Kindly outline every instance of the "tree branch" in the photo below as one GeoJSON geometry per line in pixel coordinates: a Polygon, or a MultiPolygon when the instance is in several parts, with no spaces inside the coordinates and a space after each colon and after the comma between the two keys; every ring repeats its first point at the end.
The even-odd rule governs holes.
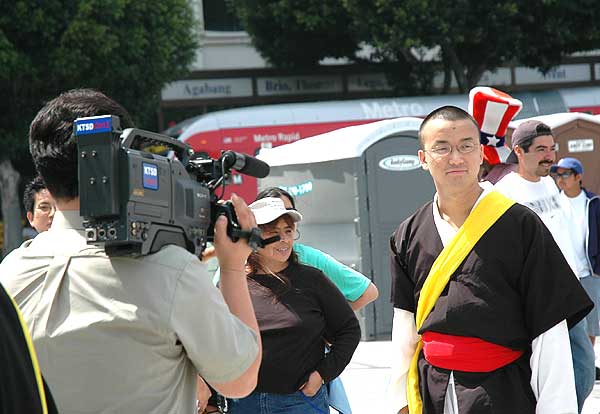
{"type": "Polygon", "coordinates": [[[465,70],[464,65],[460,61],[456,52],[453,45],[447,39],[442,39],[441,45],[443,52],[444,59],[448,58],[448,62],[454,73],[458,84],[459,91],[463,93],[467,91],[468,86],[468,82],[465,74],[465,70]]]}
{"type": "Polygon", "coordinates": [[[18,187],[20,179],[20,174],[14,168],[10,159],[3,159],[0,163],[0,196],[2,203],[1,210],[2,208],[4,238],[3,243],[3,253],[7,253],[20,245],[22,240],[21,230],[22,230],[18,187]]]}

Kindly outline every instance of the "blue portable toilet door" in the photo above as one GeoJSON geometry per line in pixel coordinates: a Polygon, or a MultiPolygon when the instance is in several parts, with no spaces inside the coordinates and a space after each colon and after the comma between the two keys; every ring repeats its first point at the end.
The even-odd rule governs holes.
{"type": "MultiPolygon", "coordinates": [[[[367,336],[373,339],[390,339],[393,315],[393,307],[390,301],[391,291],[390,257],[389,242],[390,236],[400,223],[426,202],[432,199],[435,192],[435,188],[429,173],[421,168],[417,153],[420,147],[417,138],[416,131],[401,135],[394,135],[379,141],[367,149],[363,155],[365,162],[368,203],[367,203],[370,237],[370,260],[373,280],[379,291],[379,297],[375,304],[372,316],[374,320],[366,320],[367,336]],[[372,325],[375,329],[371,330],[372,325]]],[[[371,316],[369,311],[367,317],[371,316]]]]}

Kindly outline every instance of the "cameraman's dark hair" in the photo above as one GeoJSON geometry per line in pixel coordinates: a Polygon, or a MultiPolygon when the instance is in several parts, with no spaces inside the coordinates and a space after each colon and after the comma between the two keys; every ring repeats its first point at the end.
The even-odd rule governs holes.
{"type": "Polygon", "coordinates": [[[265,189],[258,193],[256,197],[255,201],[268,197],[272,197],[281,198],[284,196],[290,200],[291,204],[294,209],[296,208],[294,199],[292,195],[288,192],[278,187],[270,187],[265,189]]]}
{"type": "Polygon", "coordinates": [[[119,117],[123,129],[133,127],[133,123],[129,114],[120,104],[98,91],[90,89],[74,89],[61,94],[47,103],[38,113],[30,125],[29,136],[30,151],[37,170],[45,182],[48,189],[55,199],[64,199],[69,200],[78,197],[78,166],[77,146],[73,135],[73,125],[75,118],[105,115],[115,115],[119,117]]]}
{"type": "MultiPolygon", "coordinates": [[[[421,125],[418,134],[420,146],[423,147],[423,139],[422,134],[425,127],[428,122],[432,120],[439,119],[450,121],[470,120],[477,129],[478,133],[481,131],[477,122],[469,113],[458,107],[454,106],[447,105],[434,110],[426,116],[421,125]]],[[[479,139],[479,136],[476,137],[479,139]]]]}
{"type": "Polygon", "coordinates": [[[27,184],[24,191],[23,202],[24,207],[26,212],[34,213],[35,195],[41,191],[47,188],[45,182],[41,176],[37,176],[27,184]]]}

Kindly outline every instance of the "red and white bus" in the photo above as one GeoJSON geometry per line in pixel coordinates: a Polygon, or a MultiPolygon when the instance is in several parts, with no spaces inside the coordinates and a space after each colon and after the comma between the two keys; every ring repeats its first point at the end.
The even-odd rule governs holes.
{"type": "MultiPolygon", "coordinates": [[[[240,108],[209,113],[196,119],[184,130],[179,139],[191,145],[196,152],[203,152],[214,158],[218,157],[222,150],[232,150],[249,154],[255,154],[262,148],[274,147],[348,126],[363,124],[384,119],[408,116],[423,117],[435,108],[445,105],[454,105],[467,110],[468,96],[464,95],[447,95],[317,102],[269,105],[240,108]]],[[[522,100],[524,106],[518,118],[562,112],[585,112],[593,114],[600,114],[600,87],[581,87],[575,88],[512,93],[515,98],[522,100]]],[[[228,192],[235,192],[251,202],[256,194],[256,178],[236,175],[228,192]]]]}

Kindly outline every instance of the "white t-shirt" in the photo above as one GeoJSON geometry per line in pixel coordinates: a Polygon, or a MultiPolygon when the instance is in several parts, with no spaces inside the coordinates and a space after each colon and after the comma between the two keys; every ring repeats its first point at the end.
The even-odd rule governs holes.
{"type": "Polygon", "coordinates": [[[541,177],[539,181],[533,182],[525,179],[515,172],[511,172],[495,184],[495,189],[517,202],[530,208],[539,216],[551,233],[573,271],[577,275],[576,257],[574,250],[574,242],[570,231],[571,219],[571,205],[562,197],[553,179],[549,176],[541,177]]]}
{"type": "Polygon", "coordinates": [[[569,227],[572,231],[577,270],[576,274],[581,278],[586,277],[591,275],[586,249],[586,243],[588,227],[586,209],[587,197],[584,191],[581,191],[577,196],[572,198],[561,192],[561,197],[569,203],[572,209],[571,222],[572,223],[569,227]]]}

